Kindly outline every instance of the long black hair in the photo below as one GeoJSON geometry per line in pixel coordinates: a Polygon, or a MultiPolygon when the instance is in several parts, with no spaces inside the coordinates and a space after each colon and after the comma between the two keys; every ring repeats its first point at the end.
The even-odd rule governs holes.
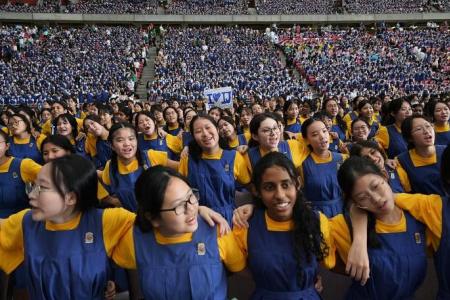
{"type": "Polygon", "coordinates": [[[134,189],[138,206],[137,211],[137,215],[135,223],[140,229],[143,232],[150,232],[153,227],[149,219],[154,219],[159,218],[161,209],[164,201],[165,195],[169,181],[173,178],[178,178],[185,182],[189,187],[189,183],[186,178],[170,168],[158,165],[145,170],[136,181],[134,189]]]}
{"type": "Polygon", "coordinates": [[[60,119],[63,120],[67,121],[71,126],[72,128],[72,132],[71,134],[73,139],[76,139],[78,135],[78,125],[75,117],[69,113],[63,113],[56,117],[53,121],[53,126],[56,128],[60,119]]]}
{"type": "MultiPolygon", "coordinates": [[[[298,180],[299,175],[293,163],[284,155],[278,152],[271,152],[259,160],[254,169],[252,179],[257,191],[261,189],[263,175],[267,169],[275,166],[283,169],[288,173],[291,180],[295,182],[297,190],[297,197],[293,209],[293,216],[294,228],[292,232],[294,243],[294,253],[299,271],[296,278],[302,283],[303,278],[302,265],[302,259],[304,258],[310,263],[312,259],[323,260],[328,254],[328,248],[324,240],[323,234],[320,229],[320,220],[318,214],[311,209],[307,204],[305,199],[300,189],[300,185],[298,180]]],[[[264,207],[263,203],[261,199],[257,199],[257,206],[264,207]]]]}
{"type": "MultiPolygon", "coordinates": [[[[344,204],[347,210],[350,208],[350,204],[352,203],[351,195],[357,179],[365,175],[370,174],[378,175],[386,180],[386,177],[377,165],[368,159],[357,156],[351,156],[340,167],[337,175],[339,184],[344,196],[344,204]]],[[[373,213],[367,211],[368,219],[367,235],[368,239],[368,247],[373,248],[377,248],[381,246],[375,230],[376,219],[373,213]]],[[[350,228],[350,233],[352,233],[352,224],[348,217],[349,215],[348,210],[346,220],[350,228]]]]}

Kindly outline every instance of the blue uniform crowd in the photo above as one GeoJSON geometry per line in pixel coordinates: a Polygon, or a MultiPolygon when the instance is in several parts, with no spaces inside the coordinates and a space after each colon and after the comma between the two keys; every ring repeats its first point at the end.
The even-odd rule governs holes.
{"type": "MultiPolygon", "coordinates": [[[[252,299],[321,299],[320,291],[328,284],[318,275],[319,266],[350,277],[347,299],[412,299],[427,274],[427,256],[433,256],[439,287],[435,299],[450,299],[448,271],[450,166],[450,99],[443,69],[435,72],[426,89],[407,89],[404,84],[385,90],[354,87],[337,92],[320,87],[321,93],[313,95],[286,69],[274,47],[261,31],[248,28],[168,28],[156,61],[156,80],[150,85],[150,100],[136,101],[124,91],[127,77],[138,71],[146,32],[124,27],[37,28],[3,26],[0,34],[4,37],[2,49],[0,76],[3,101],[8,97],[0,116],[0,298],[15,299],[112,299],[119,292],[128,291],[131,299],[227,299],[228,278],[234,273],[249,275],[254,284],[252,299]],[[236,92],[231,107],[208,107],[201,95],[202,89],[229,86],[236,92]],[[41,78],[39,65],[55,76],[41,78]],[[78,50],[58,46],[82,43],[78,50]],[[23,80],[28,72],[36,74],[34,80],[23,80]],[[29,102],[20,100],[37,94],[41,96],[29,102]],[[83,74],[73,83],[73,72],[83,74]],[[99,65],[107,69],[89,70],[99,65]],[[90,56],[78,56],[85,50],[90,56]]],[[[385,32],[380,39],[403,41],[411,51],[410,40],[427,41],[426,57],[446,59],[436,30],[418,34],[385,32]]],[[[319,39],[317,48],[306,50],[301,42],[294,52],[326,58],[341,47],[319,39]]],[[[415,76],[421,68],[405,53],[401,62],[415,70],[402,76],[415,76]]],[[[308,70],[308,75],[325,76],[323,71],[308,70]]],[[[336,33],[334,42],[345,40],[345,34],[336,33]]],[[[385,68],[371,70],[379,75],[385,68]]],[[[385,54],[392,50],[385,44],[385,54]]],[[[362,48],[357,54],[365,57],[362,48]]]]}
{"type": "MultiPolygon", "coordinates": [[[[165,8],[164,14],[186,15],[248,15],[248,1],[240,0],[211,0],[207,1],[187,0],[162,1],[159,3],[154,0],[130,0],[110,1],[100,0],[92,1],[82,0],[77,3],[62,5],[60,1],[51,1],[39,2],[35,5],[25,5],[18,1],[5,4],[0,6],[0,11],[14,12],[47,13],[55,12],[64,13],[118,14],[156,14],[159,5],[165,8]]],[[[438,11],[444,12],[449,10],[449,5],[447,1],[433,0],[429,1],[419,0],[410,0],[401,2],[366,0],[350,0],[342,1],[326,0],[314,1],[310,0],[304,1],[289,0],[285,1],[265,0],[259,0],[255,2],[256,13],[263,15],[273,15],[286,14],[290,15],[325,14],[343,14],[347,13],[358,14],[371,14],[414,13],[438,11]]]]}

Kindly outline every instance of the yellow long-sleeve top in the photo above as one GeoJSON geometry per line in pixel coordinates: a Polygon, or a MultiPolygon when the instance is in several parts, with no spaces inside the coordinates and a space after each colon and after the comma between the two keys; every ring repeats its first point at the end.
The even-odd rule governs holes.
{"type": "Polygon", "coordinates": [[[343,120],[346,124],[347,126],[347,130],[350,130],[352,121],[353,121],[351,115],[352,114],[356,114],[357,118],[358,116],[359,115],[357,111],[350,111],[350,112],[346,114],[343,118],[343,120]]]}
{"type": "MultiPolygon", "coordinates": [[[[333,159],[332,153],[333,152],[329,151],[329,156],[326,158],[324,158],[320,157],[313,152],[312,152],[309,154],[313,160],[316,164],[322,164],[331,162],[333,159]]],[[[303,168],[299,168],[299,171],[302,182],[304,182],[304,179],[303,168]]],[[[350,156],[347,154],[341,154],[342,156],[342,162],[343,162],[350,156]]]]}
{"type": "MultiPolygon", "coordinates": [[[[150,162],[152,166],[159,165],[166,166],[168,161],[168,154],[162,151],[158,151],[150,149],[146,153],[150,162]]],[[[136,171],[139,167],[139,163],[136,158],[127,165],[123,164],[119,159],[118,162],[118,168],[119,174],[125,175],[136,171]]],[[[111,185],[110,172],[110,165],[111,161],[109,160],[106,164],[104,169],[102,173],[102,179],[103,183],[109,186],[111,185]]]]}
{"type": "MultiPolygon", "coordinates": [[[[29,210],[27,209],[11,216],[0,223],[0,269],[4,270],[8,274],[15,270],[24,260],[24,249],[22,221],[24,216],[29,210]]],[[[104,209],[102,218],[104,243],[107,255],[111,257],[113,250],[117,244],[128,231],[132,231],[132,227],[135,219],[135,215],[122,208],[104,209]]],[[[76,229],[79,224],[81,217],[81,212],[68,222],[61,224],[56,224],[49,221],[45,221],[45,229],[51,231],[64,231],[76,229]]]]}
{"type": "MultiPolygon", "coordinates": [[[[310,150],[307,146],[300,134],[298,135],[297,136],[297,140],[292,140],[294,139],[287,140],[291,154],[292,160],[296,168],[299,168],[310,152],[310,150]]],[[[247,155],[246,153],[245,158],[246,165],[250,173],[252,173],[252,167],[248,153],[247,155]]],[[[270,151],[265,151],[260,148],[259,149],[261,157],[264,157],[270,151]]]]}
{"type": "MultiPolygon", "coordinates": [[[[244,269],[246,265],[246,260],[234,237],[232,232],[220,237],[218,236],[217,241],[220,258],[230,272],[238,272],[244,269]]],[[[132,269],[136,269],[136,262],[133,230],[129,229],[113,251],[112,256],[114,262],[123,268],[132,269]]],[[[162,245],[167,245],[191,242],[193,233],[186,233],[176,237],[168,237],[161,234],[158,230],[154,229],[153,233],[148,234],[155,234],[156,242],[162,245]]]]}
{"type": "Polygon", "coordinates": [[[439,246],[442,234],[442,225],[443,217],[442,215],[443,199],[438,195],[410,194],[397,194],[395,198],[395,203],[401,208],[408,211],[411,215],[427,227],[427,238],[428,244],[431,244],[433,250],[436,252],[439,246]]]}
{"type": "MultiPolygon", "coordinates": [[[[328,220],[332,239],[330,245],[329,244],[330,249],[329,254],[331,260],[335,262],[335,256],[337,251],[342,261],[346,264],[348,255],[352,242],[349,228],[343,215],[341,214],[328,220]]],[[[402,210],[402,215],[400,220],[395,224],[390,224],[384,223],[380,220],[376,220],[375,226],[375,230],[377,234],[392,233],[401,233],[407,231],[407,227],[406,218],[402,210]]],[[[426,235],[428,244],[430,243],[428,231],[426,235]]],[[[396,196],[397,199],[400,196],[396,196]]]]}
{"type": "MultiPolygon", "coordinates": [[[[235,180],[239,182],[240,184],[244,185],[248,184],[251,180],[251,176],[246,166],[245,160],[240,152],[236,151],[235,154],[235,158],[233,170],[235,180]]],[[[179,173],[188,178],[188,165],[189,155],[181,158],[179,166],[179,173]]],[[[201,158],[207,160],[220,160],[222,156],[223,150],[219,149],[221,150],[211,155],[204,153],[202,154],[201,158]]]]}
{"type": "MultiPolygon", "coordinates": [[[[428,166],[426,165],[436,164],[437,160],[437,158],[436,153],[429,157],[425,157],[421,156],[417,153],[415,149],[411,149],[410,151],[409,149],[409,154],[414,166],[417,167],[428,166]]],[[[411,185],[406,171],[399,162],[398,164],[397,169],[397,171],[399,175],[399,179],[401,183],[404,188],[405,192],[410,192],[411,190],[411,185]]]]}
{"type": "MultiPolygon", "coordinates": [[[[42,166],[30,159],[27,158],[22,160],[20,167],[20,171],[22,180],[26,183],[30,182],[34,182],[42,166]]],[[[105,198],[109,194],[99,182],[97,196],[99,200],[105,198]]],[[[0,173],[8,172],[12,161],[12,157],[0,166],[0,173]]]]}
{"type": "MultiPolygon", "coordinates": [[[[387,150],[389,147],[389,133],[386,126],[379,126],[379,128],[375,136],[375,139],[384,150],[387,150]]],[[[401,129],[394,125],[394,126],[397,131],[397,132],[401,134],[401,129]]]]}
{"type": "Polygon", "coordinates": [[[95,157],[97,153],[96,145],[97,141],[98,138],[90,133],[88,133],[86,138],[85,145],[85,152],[91,156],[91,157],[95,157]]]}
{"type": "MultiPolygon", "coordinates": [[[[292,231],[294,227],[294,223],[293,220],[282,222],[276,221],[272,219],[268,216],[267,212],[265,212],[266,227],[268,231],[281,232],[292,231]]],[[[240,228],[236,226],[233,229],[233,233],[236,237],[237,243],[246,257],[248,256],[248,245],[247,240],[248,232],[248,228],[240,228]]],[[[326,217],[326,216],[321,213],[319,213],[321,231],[323,235],[325,243],[330,246],[332,240],[329,222],[326,217]]],[[[335,266],[335,258],[331,256],[326,256],[322,262],[324,266],[330,269],[335,266]]]]}
{"type": "MultiPolygon", "coordinates": [[[[30,137],[21,139],[22,138],[13,137],[13,140],[14,144],[29,144],[31,139],[31,135],[30,137]]],[[[40,134],[36,140],[36,145],[39,151],[41,151],[41,147],[42,143],[46,137],[46,135],[42,134],[40,134]]]]}
{"type": "MultiPolygon", "coordinates": [[[[166,143],[168,148],[173,152],[177,154],[180,154],[183,149],[182,138],[180,137],[169,134],[167,134],[165,138],[166,143]]],[[[152,136],[149,137],[145,135],[143,135],[143,139],[146,140],[150,140],[148,141],[154,140],[158,138],[158,136],[156,132],[154,132],[152,136]]]]}
{"type": "MultiPolygon", "coordinates": [[[[20,175],[22,180],[26,183],[30,182],[34,182],[41,168],[41,166],[31,159],[25,158],[26,159],[22,159],[20,166],[20,175]]],[[[9,172],[10,166],[13,160],[13,157],[10,157],[10,158],[0,165],[0,173],[4,173],[9,172]]]]}

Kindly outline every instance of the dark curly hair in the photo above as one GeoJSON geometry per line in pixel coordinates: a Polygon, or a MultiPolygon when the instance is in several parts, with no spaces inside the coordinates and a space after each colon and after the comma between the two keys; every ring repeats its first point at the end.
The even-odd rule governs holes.
{"type": "MultiPolygon", "coordinates": [[[[300,189],[298,180],[299,174],[294,165],[286,156],[278,152],[271,152],[264,156],[256,165],[253,172],[252,179],[257,191],[261,189],[263,173],[269,168],[276,166],[282,168],[288,173],[290,178],[296,183],[297,193],[296,201],[293,208],[293,214],[294,228],[292,232],[294,240],[294,253],[298,266],[297,280],[301,283],[303,279],[302,260],[304,256],[309,263],[312,259],[323,260],[328,254],[329,249],[324,240],[323,234],[320,229],[320,220],[317,213],[313,211],[307,203],[300,189]]],[[[257,206],[264,207],[263,203],[261,199],[257,199],[257,206]]]]}

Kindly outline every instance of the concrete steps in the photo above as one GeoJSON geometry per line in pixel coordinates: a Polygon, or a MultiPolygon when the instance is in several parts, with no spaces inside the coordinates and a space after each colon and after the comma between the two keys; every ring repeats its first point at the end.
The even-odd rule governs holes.
{"type": "Polygon", "coordinates": [[[137,86],[136,93],[139,95],[140,99],[146,100],[147,98],[147,82],[152,81],[154,80],[155,76],[155,69],[154,65],[156,54],[156,47],[150,47],[148,51],[147,58],[147,63],[143,70],[142,75],[139,81],[138,88],[137,86]]]}

